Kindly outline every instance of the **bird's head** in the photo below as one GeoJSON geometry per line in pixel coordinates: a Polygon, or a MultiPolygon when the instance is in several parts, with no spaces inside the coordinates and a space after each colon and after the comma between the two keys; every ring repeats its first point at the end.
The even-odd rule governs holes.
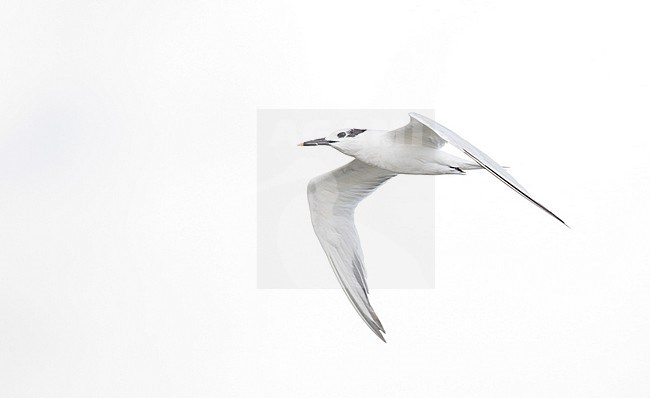
{"type": "Polygon", "coordinates": [[[324,145],[331,146],[343,153],[347,154],[351,154],[359,149],[361,145],[359,138],[358,140],[358,135],[366,131],[365,129],[344,129],[342,130],[337,130],[325,137],[307,141],[306,141],[297,145],[302,146],[315,146],[324,145]]]}

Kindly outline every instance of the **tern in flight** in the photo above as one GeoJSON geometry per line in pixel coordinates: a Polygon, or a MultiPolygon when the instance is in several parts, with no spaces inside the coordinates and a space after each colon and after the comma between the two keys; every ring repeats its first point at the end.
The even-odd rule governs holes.
{"type": "Polygon", "coordinates": [[[298,146],[330,146],[355,159],[346,165],[312,179],[308,185],[308,198],[313,228],[343,290],[363,320],[378,337],[385,342],[384,335],[385,331],[368,298],[368,289],[362,251],[357,231],[354,224],[354,211],[359,202],[373,192],[386,181],[399,174],[435,175],[450,174],[464,174],[466,170],[485,169],[502,182],[554,218],[566,225],[560,218],[530,196],[524,188],[501,166],[483,152],[447,128],[431,119],[416,113],[409,113],[410,121],[406,126],[390,131],[357,129],[339,130],[326,137],[304,142],[298,146]],[[463,152],[471,161],[454,156],[441,150],[448,143],[463,152]]]}

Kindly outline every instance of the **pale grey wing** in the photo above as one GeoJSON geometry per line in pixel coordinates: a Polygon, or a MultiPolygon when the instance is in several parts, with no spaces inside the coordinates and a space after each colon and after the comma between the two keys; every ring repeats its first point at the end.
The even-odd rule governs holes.
{"type": "Polygon", "coordinates": [[[434,132],[433,132],[431,128],[420,122],[414,118],[415,113],[410,113],[410,123],[398,129],[388,132],[392,135],[392,139],[397,143],[406,144],[416,144],[429,147],[436,149],[440,148],[448,142],[434,132]]]}
{"type": "Polygon", "coordinates": [[[354,211],[358,203],[386,181],[397,174],[369,165],[355,159],[351,162],[330,172],[314,178],[308,183],[308,198],[313,228],[324,250],[338,280],[345,293],[361,317],[379,338],[385,341],[381,332],[385,332],[368,299],[368,291],[362,251],[357,231],[354,222],[354,211]]]}
{"type": "Polygon", "coordinates": [[[436,148],[441,147],[446,142],[462,151],[469,157],[505,184],[550,215],[565,225],[564,221],[530,196],[522,185],[517,182],[504,168],[486,154],[464,139],[442,125],[429,118],[416,113],[409,113],[410,118],[410,130],[420,131],[427,130],[431,133],[428,136],[424,133],[424,141],[436,148]]]}

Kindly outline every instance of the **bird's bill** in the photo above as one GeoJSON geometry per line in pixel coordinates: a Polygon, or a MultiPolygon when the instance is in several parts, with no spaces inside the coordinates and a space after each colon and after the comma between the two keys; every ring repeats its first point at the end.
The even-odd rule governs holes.
{"type": "Polygon", "coordinates": [[[311,140],[303,142],[304,143],[299,143],[298,146],[312,146],[325,145],[329,145],[334,141],[327,140],[324,138],[319,138],[317,139],[311,140]]]}

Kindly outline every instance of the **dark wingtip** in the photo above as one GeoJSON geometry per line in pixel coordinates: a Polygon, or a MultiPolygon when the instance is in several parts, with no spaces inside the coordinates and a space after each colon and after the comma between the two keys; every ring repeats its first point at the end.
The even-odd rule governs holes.
{"type": "Polygon", "coordinates": [[[386,333],[383,327],[380,323],[377,325],[377,328],[373,328],[371,327],[372,330],[385,344],[386,342],[384,335],[386,333]]]}
{"type": "Polygon", "coordinates": [[[544,210],[565,226],[570,229],[571,229],[571,227],[563,221],[563,220],[553,213],[549,211],[549,210],[542,206],[543,211],[544,210]]]}

